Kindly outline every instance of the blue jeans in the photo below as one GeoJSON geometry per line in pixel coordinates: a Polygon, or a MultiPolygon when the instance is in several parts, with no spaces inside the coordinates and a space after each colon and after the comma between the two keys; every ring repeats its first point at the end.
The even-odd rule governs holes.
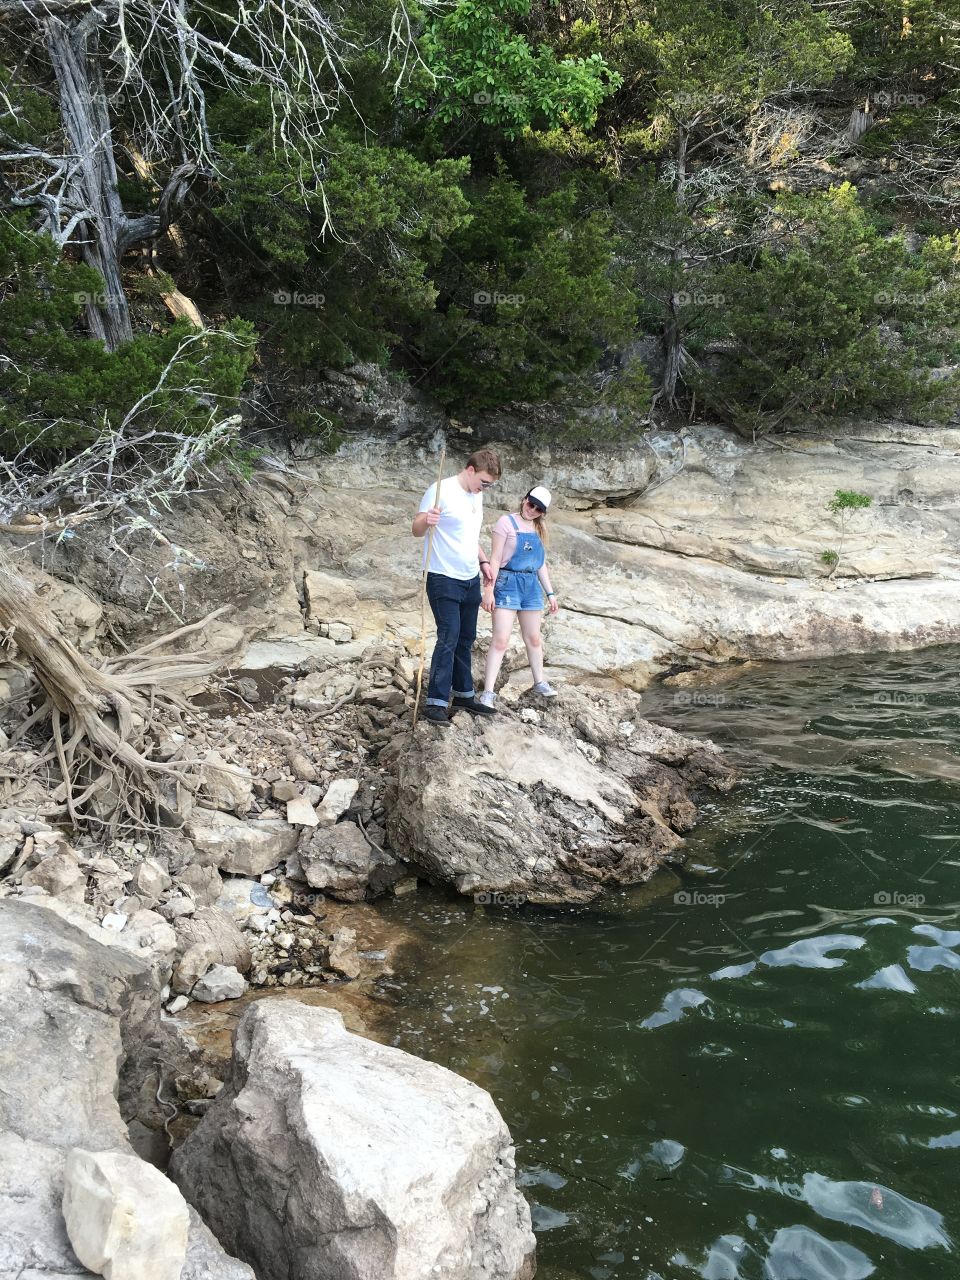
{"type": "Polygon", "coordinates": [[[436,573],[427,573],[427,595],[437,627],[437,640],[431,662],[426,704],[447,707],[452,693],[454,697],[470,697],[474,695],[472,667],[472,649],[476,638],[479,608],[481,603],[481,575],[469,580],[460,580],[436,573]]]}

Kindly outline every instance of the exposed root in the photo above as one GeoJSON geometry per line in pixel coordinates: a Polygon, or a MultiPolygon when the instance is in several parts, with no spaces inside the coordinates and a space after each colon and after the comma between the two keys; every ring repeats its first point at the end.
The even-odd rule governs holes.
{"type": "Polygon", "coordinates": [[[112,835],[121,829],[139,830],[157,825],[162,810],[171,808],[172,783],[196,787],[199,762],[179,760],[174,764],[150,758],[160,734],[190,708],[175,686],[208,676],[219,666],[198,653],[169,655],[157,652],[173,640],[199,630],[226,610],[219,609],[200,622],[184,627],[135,651],[94,666],[61,635],[54,619],[25,579],[0,558],[0,625],[6,641],[30,664],[44,696],[40,704],[17,729],[10,742],[16,744],[45,725],[50,736],[32,766],[54,765],[61,778],[58,794],[76,828],[91,825],[104,828],[112,835]]]}

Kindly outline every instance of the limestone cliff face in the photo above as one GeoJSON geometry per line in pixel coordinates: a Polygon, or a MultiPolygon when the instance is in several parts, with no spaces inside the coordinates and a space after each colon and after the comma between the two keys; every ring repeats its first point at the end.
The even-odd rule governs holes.
{"type": "Polygon", "coordinates": [[[304,615],[339,639],[392,634],[412,645],[418,633],[420,545],[408,532],[421,493],[435,478],[439,446],[445,440],[449,473],[482,441],[501,452],[505,476],[486,498],[487,528],[536,481],[552,489],[550,557],[562,611],[544,624],[549,665],[559,677],[610,675],[640,688],[669,664],[744,658],[800,659],[844,653],[899,650],[960,641],[960,556],[960,429],[853,423],[825,435],[799,433],[753,444],[715,426],[695,424],[676,432],[653,431],[631,446],[588,450],[518,443],[531,421],[502,413],[470,428],[443,422],[434,408],[363,369],[329,384],[327,408],[337,405],[349,433],[335,454],[313,459],[268,458],[248,488],[232,480],[163,525],[171,546],[146,538],[134,550],[138,564],[77,540],[44,550],[45,570],[106,602],[108,622],[126,638],[171,626],[171,608],[188,620],[228,600],[235,606],[213,641],[223,651],[250,638],[301,632],[304,615]],[[841,526],[826,506],[838,488],[868,494],[873,506],[848,515],[840,563],[830,578],[821,552],[841,549],[841,526]],[[304,572],[321,572],[311,591],[303,592],[304,572]]]}

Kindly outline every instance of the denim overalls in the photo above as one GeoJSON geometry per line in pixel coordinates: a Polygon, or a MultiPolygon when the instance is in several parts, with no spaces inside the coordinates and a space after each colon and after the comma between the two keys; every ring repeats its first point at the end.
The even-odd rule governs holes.
{"type": "Polygon", "coordinates": [[[534,532],[521,529],[512,513],[509,517],[516,533],[515,549],[508,564],[499,570],[494,590],[495,606],[518,611],[529,610],[543,611],[544,598],[537,574],[545,562],[545,549],[539,536],[534,532]]]}

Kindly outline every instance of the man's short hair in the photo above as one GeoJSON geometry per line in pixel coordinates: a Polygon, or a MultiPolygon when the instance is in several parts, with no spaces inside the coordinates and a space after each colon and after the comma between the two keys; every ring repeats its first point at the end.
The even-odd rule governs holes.
{"type": "Polygon", "coordinates": [[[484,471],[496,479],[501,476],[501,465],[499,457],[494,451],[487,449],[480,449],[471,454],[464,466],[471,467],[477,472],[484,471]]]}

